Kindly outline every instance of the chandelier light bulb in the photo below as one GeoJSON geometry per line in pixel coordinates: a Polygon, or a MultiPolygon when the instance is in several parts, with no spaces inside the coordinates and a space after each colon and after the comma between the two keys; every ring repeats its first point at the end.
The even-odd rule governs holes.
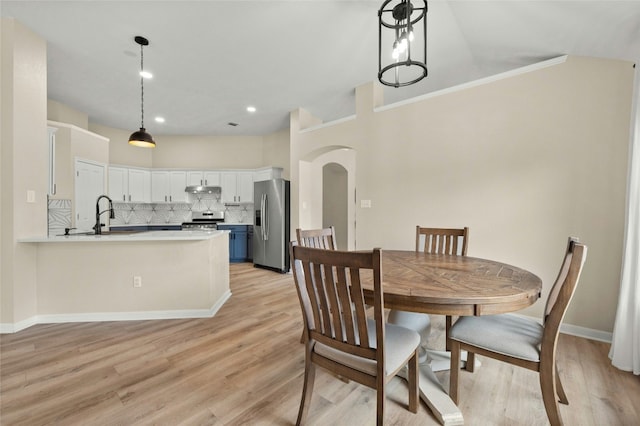
{"type": "Polygon", "coordinates": [[[397,41],[393,43],[392,58],[394,59],[398,59],[400,54],[399,45],[397,41]]]}

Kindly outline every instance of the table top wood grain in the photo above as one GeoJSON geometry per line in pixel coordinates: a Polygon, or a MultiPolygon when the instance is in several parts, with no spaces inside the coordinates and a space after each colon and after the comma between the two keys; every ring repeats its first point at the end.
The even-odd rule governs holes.
{"type": "MultiPolygon", "coordinates": [[[[517,311],[533,304],[540,296],[542,285],[541,279],[529,271],[510,265],[490,260],[464,256],[429,254],[411,251],[382,250],[382,273],[385,307],[395,309],[445,315],[489,315],[517,311]]],[[[371,276],[365,278],[365,288],[371,288],[371,276]]],[[[365,296],[368,300],[372,293],[365,290],[365,296]]]]}

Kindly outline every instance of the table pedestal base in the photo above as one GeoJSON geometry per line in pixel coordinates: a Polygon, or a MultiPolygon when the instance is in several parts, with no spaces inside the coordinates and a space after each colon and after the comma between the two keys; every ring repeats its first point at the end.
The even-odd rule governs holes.
{"type": "MultiPolygon", "coordinates": [[[[464,420],[461,411],[451,399],[443,386],[435,375],[434,371],[450,370],[450,353],[445,351],[438,351],[426,350],[426,357],[421,357],[419,369],[419,379],[420,397],[427,405],[434,415],[442,425],[449,426],[464,425],[464,420]]],[[[407,370],[404,368],[397,375],[406,379],[407,370]]],[[[464,364],[466,361],[466,353],[464,350],[461,355],[464,364]]],[[[480,363],[476,358],[475,363],[476,368],[480,366],[480,363]]]]}

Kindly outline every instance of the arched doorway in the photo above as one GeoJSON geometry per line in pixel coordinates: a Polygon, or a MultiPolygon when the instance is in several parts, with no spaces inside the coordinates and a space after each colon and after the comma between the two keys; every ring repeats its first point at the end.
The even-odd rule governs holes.
{"type": "Polygon", "coordinates": [[[322,223],[323,228],[331,226],[335,226],[337,248],[340,250],[347,250],[348,246],[348,175],[347,171],[342,165],[335,163],[328,163],[323,166],[322,173],[323,184],[322,205],[322,223]]]}
{"type": "Polygon", "coordinates": [[[333,225],[336,229],[338,247],[342,250],[356,250],[355,228],[356,224],[355,191],[356,165],[356,153],[353,149],[342,146],[330,146],[311,152],[299,161],[298,166],[299,173],[298,177],[297,200],[291,201],[297,206],[299,214],[296,220],[292,218],[292,228],[313,229],[333,225]]]}

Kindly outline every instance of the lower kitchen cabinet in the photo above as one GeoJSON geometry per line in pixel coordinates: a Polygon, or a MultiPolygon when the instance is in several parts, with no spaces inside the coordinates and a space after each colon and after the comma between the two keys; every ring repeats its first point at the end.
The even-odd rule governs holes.
{"type": "Polygon", "coordinates": [[[247,245],[248,229],[248,225],[220,225],[216,226],[218,230],[230,230],[229,239],[229,252],[230,262],[244,262],[248,260],[247,245]]]}

